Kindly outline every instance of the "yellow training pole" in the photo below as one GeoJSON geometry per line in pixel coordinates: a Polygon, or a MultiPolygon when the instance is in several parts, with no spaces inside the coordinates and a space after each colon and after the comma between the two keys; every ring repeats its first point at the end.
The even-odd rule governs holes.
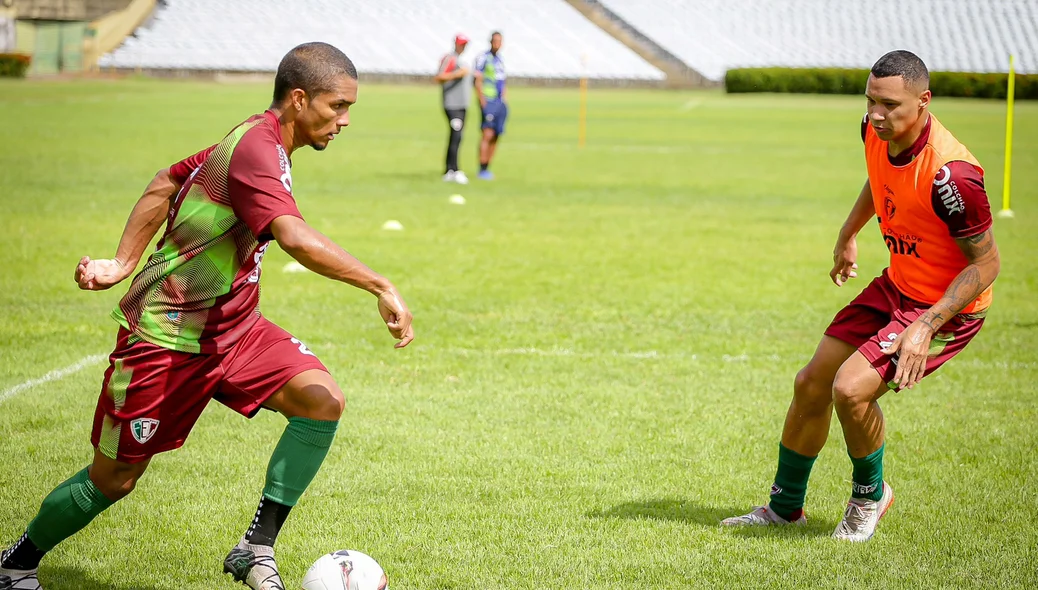
{"type": "Polygon", "coordinates": [[[587,99],[588,81],[586,77],[580,78],[580,97],[579,118],[578,145],[581,149],[585,146],[586,140],[587,114],[587,99]]]}
{"type": "Polygon", "coordinates": [[[587,114],[587,93],[588,89],[587,68],[588,57],[586,52],[581,54],[581,65],[582,73],[579,82],[579,104],[578,127],[578,148],[585,148],[586,140],[587,114]]]}
{"type": "Polygon", "coordinates": [[[1010,207],[1010,195],[1012,146],[1013,118],[1015,85],[1014,56],[1010,54],[1007,99],[1006,134],[1003,194],[1002,210],[998,213],[999,217],[1010,218],[1014,216],[1014,214],[1010,207]]]}

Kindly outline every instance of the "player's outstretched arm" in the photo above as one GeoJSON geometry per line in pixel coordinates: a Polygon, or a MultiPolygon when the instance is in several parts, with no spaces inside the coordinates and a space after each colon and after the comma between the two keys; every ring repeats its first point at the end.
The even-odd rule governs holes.
{"type": "Polygon", "coordinates": [[[172,200],[181,187],[171,177],[167,167],[156,174],[134,207],[127,221],[114,258],[96,260],[86,256],[79,261],[75,274],[75,280],[82,290],[104,290],[120,282],[132,274],[146,248],[168,216],[172,200]]]}
{"type": "Polygon", "coordinates": [[[980,234],[965,238],[956,238],[956,243],[967,259],[968,264],[954,279],[940,300],[901,333],[884,352],[890,355],[900,351],[898,366],[893,382],[909,389],[921,380],[924,375],[930,342],[934,334],[947,322],[983,293],[995,280],[1000,271],[1000,257],[991,228],[980,234]]]}
{"type": "Polygon", "coordinates": [[[851,278],[855,278],[857,266],[856,261],[857,256],[856,235],[863,228],[870,218],[876,214],[869,183],[867,179],[847,219],[841,228],[834,250],[834,264],[830,272],[830,277],[837,286],[841,286],[851,278]]]}
{"type": "Polygon", "coordinates": [[[324,276],[370,292],[378,297],[378,309],[390,332],[399,341],[395,346],[402,349],[413,340],[412,315],[403,299],[390,281],[365,265],[334,242],[299,218],[291,215],[283,215],[275,219],[270,226],[270,231],[283,250],[305,267],[324,276]]]}

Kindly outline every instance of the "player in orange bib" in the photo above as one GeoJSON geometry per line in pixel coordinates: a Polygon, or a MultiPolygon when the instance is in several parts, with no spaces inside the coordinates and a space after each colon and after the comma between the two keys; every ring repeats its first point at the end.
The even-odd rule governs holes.
{"type": "Polygon", "coordinates": [[[891,255],[890,265],[834,318],[808,364],[797,374],[781,440],[777,473],[768,505],[755,508],[748,514],[725,519],[722,524],[733,526],[804,523],[803,508],[810,468],[826,441],[835,406],[853,466],[852,496],[833,537],[853,541],[867,541],[893,500],[893,490],[883,479],[885,421],[877,400],[890,390],[909,389],[963,349],[982,327],[1000,265],[980,163],[928,110],[931,97],[927,67],[916,55],[906,51],[893,51],[880,58],[872,68],[866,87],[867,111],[862,127],[868,178],[837,238],[830,277],[838,287],[856,276],[857,234],[874,216],[891,255]]]}

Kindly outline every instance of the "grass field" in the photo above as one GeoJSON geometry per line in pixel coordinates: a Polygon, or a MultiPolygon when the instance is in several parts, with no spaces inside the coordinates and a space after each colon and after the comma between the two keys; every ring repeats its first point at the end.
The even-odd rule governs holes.
{"type": "MultiPolygon", "coordinates": [[[[348,393],[347,415],[329,459],[278,539],[279,562],[290,588],[321,553],[346,547],[367,552],[384,564],[394,589],[687,588],[834,588],[1036,587],[1038,569],[1038,407],[1038,103],[1017,104],[1013,220],[995,220],[1003,265],[987,327],[965,352],[915,390],[887,396],[887,475],[900,498],[870,543],[852,546],[829,539],[849,493],[850,466],[837,424],[813,472],[805,529],[722,531],[718,519],[765,501],[794,374],[807,360],[831,317],[886,265],[887,253],[872,223],[859,238],[861,278],[841,290],[827,280],[835,234],[866,176],[858,128],[863,98],[594,90],[590,93],[588,146],[578,151],[575,91],[515,89],[493,181],[460,188],[439,181],[446,129],[435,88],[363,86],[351,126],[323,153],[300,151],[293,165],[295,195],[310,222],[397,283],[414,311],[418,339],[407,350],[394,351],[370,296],[313,275],[284,274],[288,257],[273,247],[264,262],[262,311],[315,349],[348,393]],[[403,233],[379,230],[388,218],[403,222],[403,233]],[[465,207],[447,204],[456,191],[469,200],[465,207]]],[[[22,384],[112,349],[116,325],[106,315],[124,291],[80,293],[70,279],[79,256],[110,257],[130,208],[154,171],[219,139],[230,127],[269,104],[268,85],[125,80],[86,82],[0,82],[0,397],[0,545],[15,541],[47,492],[90,461],[89,430],[104,364],[97,356],[80,371],[31,387],[22,384]]],[[[215,404],[206,411],[184,449],[157,458],[135,493],[48,556],[40,572],[47,590],[231,590],[220,563],[253,514],[269,455],[284,425],[269,412],[249,421],[215,404]]],[[[1002,192],[1004,103],[936,98],[933,110],[985,165],[994,210],[1002,192]]],[[[475,173],[476,120],[473,116],[462,148],[466,170],[475,173]]]]}

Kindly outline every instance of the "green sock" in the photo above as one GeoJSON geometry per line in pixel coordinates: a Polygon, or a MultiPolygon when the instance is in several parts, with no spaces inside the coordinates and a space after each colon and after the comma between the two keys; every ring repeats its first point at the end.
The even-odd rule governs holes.
{"type": "Polygon", "coordinates": [[[810,472],[816,457],[807,457],[789,449],[780,443],[778,466],[769,504],[772,511],[779,516],[788,520],[794,520],[802,514],[810,472]]]}
{"type": "Polygon", "coordinates": [[[79,472],[53,490],[44,500],[37,515],[29,525],[27,531],[28,538],[41,550],[45,552],[50,550],[63,540],[71,536],[83,528],[102,512],[114,503],[102,494],[89,478],[88,470],[84,468],[79,472]]]}
{"type": "Polygon", "coordinates": [[[288,506],[295,505],[318,471],[335,437],[338,421],[322,421],[305,418],[292,417],[289,422],[269,462],[263,495],[273,501],[288,506]]]}
{"type": "Polygon", "coordinates": [[[853,465],[852,486],[852,497],[879,501],[883,493],[883,459],[885,442],[879,449],[863,458],[850,457],[853,465]]]}

